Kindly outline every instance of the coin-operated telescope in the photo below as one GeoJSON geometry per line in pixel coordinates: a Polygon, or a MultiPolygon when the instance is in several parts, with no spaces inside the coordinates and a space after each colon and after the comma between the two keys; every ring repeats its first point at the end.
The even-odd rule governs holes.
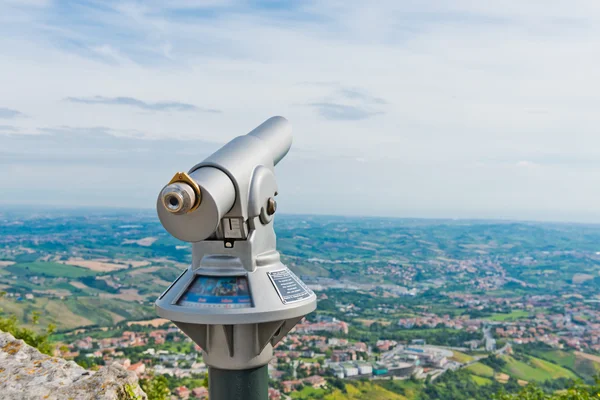
{"type": "Polygon", "coordinates": [[[273,355],[273,347],[306,315],[316,309],[316,295],[280,261],[273,224],[278,189],[273,167],[288,153],[292,142],[291,127],[288,120],[274,116],[246,135],[234,139],[186,173],[178,172],[159,194],[157,204],[158,216],[165,229],[176,238],[192,243],[192,263],[155,302],[158,315],[172,321],[202,348],[205,362],[209,367],[209,390],[211,400],[267,400],[268,392],[267,365],[273,355]]]}

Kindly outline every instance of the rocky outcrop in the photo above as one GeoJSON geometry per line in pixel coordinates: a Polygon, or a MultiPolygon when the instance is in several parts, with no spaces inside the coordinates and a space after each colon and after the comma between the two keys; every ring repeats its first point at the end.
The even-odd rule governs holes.
{"type": "Polygon", "coordinates": [[[12,335],[0,331],[0,397],[5,400],[30,399],[67,400],[85,400],[89,399],[108,400],[118,399],[123,400],[146,400],[147,396],[140,388],[135,374],[126,370],[118,364],[105,367],[96,372],[86,370],[72,361],[45,355],[21,340],[15,339],[12,335]]]}

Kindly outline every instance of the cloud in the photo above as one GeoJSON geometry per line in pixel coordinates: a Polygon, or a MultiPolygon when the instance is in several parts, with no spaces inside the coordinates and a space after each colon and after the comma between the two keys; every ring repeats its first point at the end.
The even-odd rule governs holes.
{"type": "Polygon", "coordinates": [[[209,108],[202,108],[192,104],[172,101],[151,102],[147,102],[131,97],[112,97],[94,96],[92,97],[67,97],[65,100],[69,102],[96,105],[108,105],[129,106],[138,108],[147,111],[169,111],[192,112],[220,113],[220,110],[209,108]]]}
{"type": "Polygon", "coordinates": [[[0,118],[9,119],[20,117],[24,116],[24,114],[18,111],[13,109],[5,108],[0,107],[0,118]]]}
{"type": "Polygon", "coordinates": [[[180,160],[194,162],[206,148],[193,138],[218,143],[247,132],[273,114],[285,115],[293,124],[294,148],[278,169],[282,196],[293,193],[287,202],[291,211],[424,216],[461,215],[506,215],[508,209],[525,218],[542,206],[559,210],[589,210],[600,214],[600,186],[588,183],[600,180],[600,137],[596,131],[600,118],[594,107],[599,83],[600,3],[596,0],[475,2],[466,0],[425,2],[419,1],[317,1],[271,4],[231,0],[115,2],[94,0],[82,2],[48,2],[46,7],[30,7],[21,2],[2,3],[0,15],[0,77],[20,77],[1,81],[0,104],[36,117],[7,119],[19,133],[32,134],[30,126],[105,126],[105,132],[72,128],[31,138],[27,145],[14,139],[0,143],[0,152],[9,153],[13,163],[0,165],[0,187],[27,188],[27,182],[58,179],[61,159],[89,172],[98,187],[93,189],[94,199],[125,181],[119,170],[144,177],[146,185],[162,174],[168,175],[180,160]],[[167,98],[228,113],[185,111],[158,112],[151,107],[167,98]],[[121,94],[142,102],[118,106],[112,103],[121,94]],[[514,167],[522,159],[541,165],[531,171],[514,167]],[[57,101],[74,95],[97,106],[57,101]],[[313,153],[294,162],[299,146],[313,153]],[[359,181],[363,197],[353,194],[359,181]]]}
{"type": "Polygon", "coordinates": [[[366,119],[382,113],[378,111],[371,111],[367,109],[356,106],[332,103],[311,103],[310,106],[317,110],[320,116],[328,120],[347,121],[353,121],[366,119]]]}
{"type": "Polygon", "coordinates": [[[381,107],[389,103],[382,98],[371,95],[366,90],[355,87],[351,87],[345,86],[338,82],[332,81],[313,81],[311,82],[303,82],[299,85],[328,89],[326,96],[322,97],[321,100],[308,103],[308,105],[317,111],[318,115],[328,120],[341,121],[353,121],[367,119],[377,115],[385,114],[381,107]]]}
{"type": "Polygon", "coordinates": [[[521,160],[523,161],[518,161],[515,165],[520,168],[534,168],[540,166],[534,162],[525,160],[521,160]]]}
{"type": "Polygon", "coordinates": [[[0,125],[0,133],[15,133],[19,131],[19,128],[9,125],[0,125]]]}
{"type": "Polygon", "coordinates": [[[348,99],[357,100],[370,104],[374,104],[379,105],[388,104],[388,102],[381,98],[372,96],[365,92],[359,89],[343,88],[339,90],[340,95],[348,99]]]}
{"type": "MultiPolygon", "coordinates": [[[[220,144],[203,140],[167,139],[154,139],[146,138],[143,132],[117,130],[102,126],[90,127],[75,127],[64,126],[41,128],[33,130],[22,130],[18,133],[8,131],[0,135],[0,171],[13,168],[53,169],[57,170],[74,167],[95,169],[95,175],[88,178],[101,181],[103,169],[130,171],[132,175],[141,174],[162,176],[165,172],[172,173],[178,168],[188,169],[216,150],[220,144]]],[[[100,185],[105,190],[110,188],[110,182],[105,182],[100,185]]]]}

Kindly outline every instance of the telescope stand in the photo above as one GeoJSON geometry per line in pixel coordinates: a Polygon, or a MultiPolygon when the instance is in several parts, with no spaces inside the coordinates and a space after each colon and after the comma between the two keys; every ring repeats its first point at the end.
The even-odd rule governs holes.
{"type": "Polygon", "coordinates": [[[212,400],[266,400],[268,397],[268,368],[266,364],[265,366],[244,370],[226,370],[209,367],[209,398],[212,400]]]}
{"type": "Polygon", "coordinates": [[[209,392],[211,400],[268,400],[268,362],[273,358],[273,349],[303,317],[316,309],[316,294],[282,263],[277,248],[273,221],[277,206],[275,199],[278,189],[273,167],[288,153],[292,142],[291,127],[288,121],[281,117],[273,117],[246,135],[234,139],[186,173],[179,171],[161,191],[157,201],[157,212],[162,225],[174,237],[192,244],[192,263],[158,298],[155,305],[158,316],[168,319],[202,348],[204,362],[209,368],[209,392]]]}

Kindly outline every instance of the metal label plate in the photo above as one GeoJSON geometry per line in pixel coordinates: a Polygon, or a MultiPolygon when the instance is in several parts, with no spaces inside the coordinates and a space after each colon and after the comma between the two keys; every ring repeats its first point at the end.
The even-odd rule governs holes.
{"type": "Polygon", "coordinates": [[[309,298],[313,293],[293,272],[286,268],[281,270],[273,271],[267,273],[277,291],[278,294],[284,304],[289,304],[309,298]]]}

